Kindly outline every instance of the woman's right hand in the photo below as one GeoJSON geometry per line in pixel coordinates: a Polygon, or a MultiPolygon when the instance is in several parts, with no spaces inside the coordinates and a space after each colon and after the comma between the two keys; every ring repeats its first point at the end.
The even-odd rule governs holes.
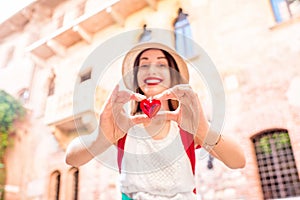
{"type": "Polygon", "coordinates": [[[127,133],[130,128],[136,124],[142,123],[146,122],[150,120],[145,114],[133,116],[129,116],[123,107],[129,100],[140,101],[147,98],[143,95],[126,90],[119,90],[119,84],[114,89],[108,100],[107,100],[101,113],[100,112],[99,132],[102,132],[107,139],[111,144],[114,144],[127,133]]]}

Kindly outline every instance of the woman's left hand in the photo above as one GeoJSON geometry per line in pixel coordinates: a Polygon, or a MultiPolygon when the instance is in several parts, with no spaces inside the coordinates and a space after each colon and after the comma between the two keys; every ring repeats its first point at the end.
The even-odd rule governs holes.
{"type": "Polygon", "coordinates": [[[186,84],[181,84],[173,87],[153,97],[154,98],[162,101],[166,100],[171,99],[179,101],[179,107],[174,111],[167,111],[158,113],[157,117],[165,117],[166,119],[176,121],[181,128],[190,133],[196,134],[199,129],[199,126],[202,126],[207,123],[206,119],[205,119],[201,105],[197,94],[193,90],[190,85],[186,84]]]}

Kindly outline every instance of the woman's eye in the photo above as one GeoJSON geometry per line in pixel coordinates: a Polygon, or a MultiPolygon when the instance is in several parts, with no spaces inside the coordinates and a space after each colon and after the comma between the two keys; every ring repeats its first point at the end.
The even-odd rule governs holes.
{"type": "Polygon", "coordinates": [[[165,64],[160,64],[157,66],[162,67],[167,67],[167,65],[165,64]]]}
{"type": "Polygon", "coordinates": [[[144,64],[139,66],[141,67],[139,68],[147,68],[151,65],[144,64]]]}
{"type": "Polygon", "coordinates": [[[143,64],[139,66],[139,67],[143,69],[150,68],[152,66],[153,66],[164,68],[168,66],[165,64],[157,64],[153,65],[149,64],[143,64]]]}

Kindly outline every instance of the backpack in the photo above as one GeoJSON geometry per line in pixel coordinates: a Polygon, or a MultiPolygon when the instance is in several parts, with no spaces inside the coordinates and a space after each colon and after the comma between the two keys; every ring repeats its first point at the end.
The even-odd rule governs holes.
{"type": "MultiPolygon", "coordinates": [[[[194,135],[185,131],[179,127],[181,139],[186,153],[190,161],[191,166],[193,174],[195,175],[195,149],[201,148],[200,147],[199,145],[195,148],[194,139],[194,135]]],[[[127,135],[126,133],[122,138],[118,140],[117,144],[118,150],[117,159],[119,171],[119,173],[121,173],[121,169],[122,161],[124,153],[124,149],[127,135]]],[[[196,189],[195,188],[193,192],[196,193],[196,189]]]]}

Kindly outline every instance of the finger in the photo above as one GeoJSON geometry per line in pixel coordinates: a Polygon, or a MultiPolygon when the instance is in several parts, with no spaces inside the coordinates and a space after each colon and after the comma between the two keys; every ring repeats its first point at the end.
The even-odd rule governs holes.
{"type": "Polygon", "coordinates": [[[126,113],[126,111],[122,108],[120,108],[114,112],[114,116],[115,122],[119,129],[120,129],[125,132],[127,132],[129,128],[131,128],[134,124],[130,119],[130,117],[128,113],[126,113]]]}
{"type": "Polygon", "coordinates": [[[114,99],[114,103],[120,103],[124,104],[128,102],[130,100],[131,96],[131,94],[125,91],[120,91],[116,94],[116,98],[114,99]]]}
{"type": "Polygon", "coordinates": [[[134,125],[135,124],[148,123],[152,120],[146,115],[144,114],[139,114],[137,115],[131,116],[130,119],[134,125]]]}
{"type": "Polygon", "coordinates": [[[173,92],[173,88],[169,88],[171,89],[166,90],[163,92],[157,95],[153,96],[154,99],[162,100],[166,100],[171,99],[178,100],[178,96],[173,92]]]}
{"type": "Polygon", "coordinates": [[[119,129],[123,131],[124,132],[128,132],[128,130],[132,127],[137,124],[146,123],[148,123],[152,120],[150,119],[149,119],[147,115],[143,114],[140,114],[132,116],[128,115],[123,109],[122,111],[118,113],[115,117],[116,119],[116,123],[119,129]]]}
{"type": "Polygon", "coordinates": [[[192,106],[192,105],[196,100],[197,102],[197,96],[196,94],[190,85],[186,84],[181,84],[183,85],[178,85],[173,88],[173,92],[177,95],[179,100],[181,104],[183,104],[187,105],[192,106]]]}
{"type": "Polygon", "coordinates": [[[158,119],[159,120],[171,120],[177,122],[178,122],[179,116],[179,114],[180,110],[178,109],[179,110],[171,111],[160,111],[152,118],[156,120],[158,119]]]}
{"type": "Polygon", "coordinates": [[[117,96],[117,95],[119,91],[119,85],[116,85],[112,92],[110,96],[110,100],[113,101],[114,101],[117,96]]]}
{"type": "Polygon", "coordinates": [[[138,102],[143,100],[148,98],[144,95],[137,93],[132,93],[130,97],[131,100],[138,101],[138,102]]]}
{"type": "Polygon", "coordinates": [[[156,99],[163,100],[173,99],[181,101],[183,97],[186,97],[183,100],[190,98],[191,98],[191,96],[194,92],[189,84],[179,84],[181,85],[177,85],[167,90],[166,90],[160,94],[159,94],[153,97],[156,99]]]}
{"type": "Polygon", "coordinates": [[[130,101],[131,100],[141,101],[141,100],[146,98],[146,96],[136,93],[134,93],[131,91],[125,90],[121,90],[123,91],[119,91],[115,94],[115,98],[114,102],[121,103],[125,104],[126,103],[130,101]]]}
{"type": "Polygon", "coordinates": [[[119,85],[116,85],[112,92],[110,93],[109,97],[105,100],[104,105],[102,108],[100,113],[105,112],[111,110],[113,105],[112,104],[116,97],[119,89],[119,85]]]}
{"type": "Polygon", "coordinates": [[[138,93],[135,93],[131,91],[125,90],[121,90],[123,91],[118,91],[114,93],[114,102],[121,103],[125,104],[126,103],[130,101],[131,100],[138,101],[142,101],[142,100],[147,98],[146,96],[138,93]]]}

